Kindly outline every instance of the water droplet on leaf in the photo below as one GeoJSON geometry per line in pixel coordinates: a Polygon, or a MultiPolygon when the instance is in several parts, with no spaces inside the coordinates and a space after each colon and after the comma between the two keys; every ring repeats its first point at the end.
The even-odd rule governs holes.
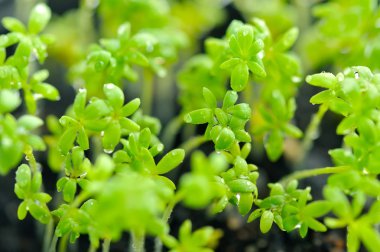
{"type": "Polygon", "coordinates": [[[115,87],[115,85],[111,83],[107,83],[109,84],[105,84],[106,88],[109,89],[114,89],[115,87]]]}
{"type": "Polygon", "coordinates": [[[111,149],[104,149],[103,151],[108,154],[110,154],[114,151],[111,149]]]}

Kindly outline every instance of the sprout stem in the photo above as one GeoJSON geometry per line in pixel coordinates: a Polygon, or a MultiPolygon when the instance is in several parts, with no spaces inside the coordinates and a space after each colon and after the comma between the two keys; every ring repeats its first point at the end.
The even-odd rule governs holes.
{"type": "Polygon", "coordinates": [[[311,121],[306,130],[305,135],[302,142],[302,150],[303,150],[297,162],[296,163],[296,167],[298,167],[303,164],[303,163],[305,159],[309,153],[313,145],[313,141],[316,139],[321,121],[328,109],[328,106],[324,104],[320,106],[318,111],[312,117],[311,121]]]}
{"type": "Polygon", "coordinates": [[[201,136],[195,136],[191,138],[182,144],[179,148],[180,148],[184,149],[186,154],[190,153],[192,150],[198,147],[207,141],[205,137],[203,135],[201,136]]]}
{"type": "Polygon", "coordinates": [[[105,238],[103,242],[102,251],[103,252],[109,252],[110,247],[111,239],[105,238]]]}
{"type": "MultiPolygon", "coordinates": [[[[167,223],[175,206],[183,197],[183,193],[180,192],[179,191],[167,206],[165,210],[162,218],[165,223],[167,223]]],[[[161,237],[156,237],[155,240],[155,252],[162,252],[162,242],[160,238],[161,237]]]]}
{"type": "Polygon", "coordinates": [[[58,239],[59,238],[55,235],[54,234],[50,244],[49,252],[56,252],[56,247],[58,239]]]}
{"type": "Polygon", "coordinates": [[[32,173],[34,174],[37,170],[38,166],[37,167],[37,162],[33,154],[33,150],[31,146],[29,145],[27,145],[24,150],[24,153],[26,157],[26,161],[27,159],[31,168],[32,173]]]}
{"type": "Polygon", "coordinates": [[[52,217],[49,222],[45,228],[44,238],[43,243],[43,252],[49,252],[50,250],[51,244],[53,233],[54,225],[54,221],[52,217]]]}
{"type": "Polygon", "coordinates": [[[141,106],[144,114],[151,115],[152,110],[153,96],[153,91],[154,87],[153,82],[153,75],[149,70],[145,70],[143,73],[143,81],[141,98],[141,102],[142,102],[141,106]]]}
{"type": "Polygon", "coordinates": [[[328,174],[341,173],[349,170],[352,168],[349,166],[338,166],[336,167],[330,167],[318,168],[307,170],[297,171],[289,175],[282,178],[282,179],[278,182],[284,185],[288,184],[290,181],[294,180],[298,180],[307,178],[320,175],[328,174]]]}
{"type": "Polygon", "coordinates": [[[145,251],[144,246],[145,240],[145,236],[143,232],[132,231],[131,233],[132,243],[132,251],[135,252],[143,252],[145,251]]]}
{"type": "Polygon", "coordinates": [[[169,122],[165,128],[162,135],[162,141],[166,147],[166,148],[171,149],[173,146],[174,140],[179,130],[183,124],[183,117],[184,116],[181,115],[177,116],[170,121],[169,122]]]}
{"type": "Polygon", "coordinates": [[[59,252],[66,252],[67,248],[67,246],[69,235],[68,234],[64,235],[60,240],[59,247],[59,252]]]}

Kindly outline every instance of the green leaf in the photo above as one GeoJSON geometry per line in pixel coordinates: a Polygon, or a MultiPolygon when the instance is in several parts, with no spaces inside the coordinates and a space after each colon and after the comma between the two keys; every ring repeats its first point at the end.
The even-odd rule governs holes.
{"type": "Polygon", "coordinates": [[[58,145],[59,150],[62,154],[66,154],[73,146],[75,140],[77,136],[77,129],[72,127],[73,128],[69,128],[64,132],[59,140],[58,145]]]}
{"type": "Polygon", "coordinates": [[[353,214],[355,217],[359,215],[362,211],[365,205],[367,199],[366,195],[362,192],[361,191],[357,191],[353,196],[352,205],[352,210],[353,214]]]}
{"type": "Polygon", "coordinates": [[[151,138],[152,136],[149,128],[144,128],[144,129],[140,131],[139,137],[138,141],[141,146],[145,148],[148,148],[151,142],[151,138]]]}
{"type": "Polygon", "coordinates": [[[56,101],[60,99],[60,95],[58,90],[53,86],[49,84],[45,83],[40,83],[33,85],[33,89],[36,93],[40,94],[45,98],[49,100],[56,101]]]}
{"type": "Polygon", "coordinates": [[[192,224],[190,220],[185,220],[182,224],[179,230],[179,234],[178,236],[181,241],[188,239],[190,237],[192,228],[192,224]]]}
{"type": "Polygon", "coordinates": [[[349,172],[345,172],[336,174],[329,176],[328,180],[328,184],[335,187],[338,187],[344,190],[349,189],[357,185],[360,180],[360,175],[358,172],[354,171],[347,171],[349,172]]]}
{"type": "Polygon", "coordinates": [[[246,103],[239,103],[241,104],[234,105],[228,108],[227,111],[232,114],[232,115],[244,120],[248,120],[251,116],[251,110],[250,106],[246,103]]]}
{"type": "Polygon", "coordinates": [[[181,177],[180,184],[180,190],[184,193],[184,197],[183,202],[185,205],[196,209],[205,207],[210,204],[210,202],[213,198],[214,192],[210,184],[210,180],[207,176],[196,174],[197,175],[190,174],[186,174],[181,177]]]}
{"type": "Polygon", "coordinates": [[[217,106],[217,101],[215,96],[208,88],[204,87],[203,88],[203,96],[209,108],[216,108],[217,106]]]}
{"type": "Polygon", "coordinates": [[[301,224],[299,231],[301,238],[305,238],[308,232],[308,227],[307,223],[304,222],[302,223],[301,224]]]}
{"type": "Polygon", "coordinates": [[[100,72],[103,71],[109,66],[112,56],[110,52],[103,50],[99,50],[101,51],[94,51],[89,54],[87,58],[88,63],[93,65],[94,68],[96,72],[100,72]]]}
{"type": "Polygon", "coordinates": [[[254,210],[249,216],[247,222],[249,223],[255,220],[260,217],[261,217],[263,210],[259,208],[259,209],[254,210]]]}
{"type": "Polygon", "coordinates": [[[369,251],[373,251],[373,252],[377,251],[380,247],[380,234],[371,227],[366,225],[361,225],[359,234],[362,241],[365,246],[369,251]]]}
{"type": "Polygon", "coordinates": [[[45,193],[35,193],[33,196],[34,200],[37,200],[41,202],[42,203],[46,203],[50,201],[51,201],[52,197],[49,194],[45,193]]]}
{"type": "Polygon", "coordinates": [[[138,51],[130,51],[129,55],[128,53],[128,58],[129,62],[142,66],[149,66],[149,59],[142,53],[138,51]]]}
{"type": "Polygon", "coordinates": [[[110,125],[104,131],[102,139],[102,143],[103,147],[106,152],[112,152],[118,143],[119,143],[121,135],[121,130],[119,122],[115,121],[114,121],[110,123],[110,125]]]}
{"type": "Polygon", "coordinates": [[[232,192],[235,193],[250,193],[256,191],[257,191],[256,185],[251,182],[251,181],[244,179],[237,179],[235,180],[234,180],[227,182],[227,184],[232,192]]]}
{"type": "Polygon", "coordinates": [[[225,127],[225,125],[226,127],[229,120],[227,119],[229,119],[227,113],[221,109],[220,108],[216,108],[214,111],[214,113],[220,125],[225,127]]]}
{"type": "Polygon", "coordinates": [[[251,193],[240,193],[240,198],[238,204],[239,213],[244,216],[245,215],[251,210],[254,199],[253,194],[251,193]]]}
{"type": "Polygon", "coordinates": [[[259,205],[261,208],[268,209],[279,206],[284,203],[284,199],[285,201],[284,195],[274,195],[276,196],[272,196],[268,197],[261,201],[261,203],[259,205]]]}
{"type": "Polygon", "coordinates": [[[170,171],[176,167],[181,163],[182,163],[185,156],[185,151],[182,149],[174,149],[168,153],[161,159],[157,165],[156,173],[158,174],[162,174],[166,173],[170,171]]]}
{"type": "Polygon", "coordinates": [[[297,127],[291,124],[286,124],[284,128],[285,133],[289,136],[296,138],[298,138],[302,137],[303,134],[301,130],[297,127]]]}
{"type": "Polygon", "coordinates": [[[138,124],[134,121],[128,118],[120,118],[119,121],[121,128],[129,131],[130,132],[136,132],[140,130],[140,125],[138,124]]]}
{"type": "Polygon", "coordinates": [[[75,195],[77,188],[77,184],[75,180],[74,179],[70,179],[65,183],[62,193],[63,191],[63,199],[67,202],[72,202],[75,196],[75,195]]]}
{"type": "Polygon", "coordinates": [[[17,108],[21,103],[19,92],[14,90],[9,90],[3,89],[5,90],[0,90],[0,113],[2,114],[6,113],[11,112],[17,108]]]}
{"type": "Polygon", "coordinates": [[[39,3],[33,8],[29,18],[28,26],[29,30],[32,34],[36,34],[42,31],[48,23],[51,17],[51,11],[47,5],[42,3],[39,3]]]}
{"type": "Polygon", "coordinates": [[[70,232],[71,228],[71,223],[69,219],[65,218],[65,219],[60,220],[55,230],[55,234],[57,237],[61,237],[65,235],[70,232]]]}
{"type": "Polygon", "coordinates": [[[285,230],[289,232],[290,231],[294,230],[299,223],[300,222],[297,216],[295,215],[291,215],[289,216],[285,216],[287,217],[283,218],[283,226],[285,230]]]}
{"type": "Polygon", "coordinates": [[[231,88],[236,91],[238,92],[244,90],[248,82],[249,74],[248,68],[247,64],[243,63],[240,63],[233,68],[231,75],[231,88]]]}
{"type": "Polygon", "coordinates": [[[212,120],[213,114],[212,110],[208,108],[202,108],[204,109],[200,109],[192,111],[184,116],[184,120],[186,123],[197,124],[202,124],[210,122],[212,120]]]}
{"type": "Polygon", "coordinates": [[[18,120],[18,125],[29,131],[32,130],[33,130],[43,125],[43,119],[42,121],[39,117],[31,115],[22,115],[18,120]]]}
{"type": "Polygon", "coordinates": [[[264,144],[267,153],[270,160],[273,161],[277,160],[281,155],[283,151],[283,136],[280,130],[275,130],[271,132],[265,142],[265,146],[264,144]]]}
{"type": "Polygon", "coordinates": [[[37,220],[44,224],[47,224],[50,220],[51,216],[49,210],[46,206],[47,205],[41,205],[34,202],[29,202],[29,204],[28,205],[30,214],[37,220]]]}
{"type": "Polygon", "coordinates": [[[309,204],[303,209],[303,213],[305,216],[314,217],[318,217],[322,216],[326,214],[331,210],[332,206],[330,202],[329,201],[325,201],[319,200],[321,201],[315,201],[309,204]]]}
{"type": "Polygon", "coordinates": [[[333,210],[334,214],[340,217],[345,218],[351,218],[352,216],[351,207],[347,198],[342,191],[335,187],[327,186],[326,186],[323,191],[324,197],[331,202],[333,206],[333,210]]]}
{"type": "Polygon", "coordinates": [[[135,98],[122,107],[121,112],[121,116],[123,117],[127,117],[131,115],[136,112],[139,107],[141,103],[140,99],[139,98],[135,98]]]}
{"type": "Polygon", "coordinates": [[[84,115],[86,120],[91,120],[102,117],[108,115],[111,111],[110,109],[107,105],[103,100],[95,100],[86,107],[84,111],[84,115]]]}
{"type": "Polygon", "coordinates": [[[85,158],[83,149],[80,147],[76,146],[72,149],[71,156],[71,162],[74,169],[79,169],[82,163],[84,158],[85,158]]]}
{"type": "Polygon", "coordinates": [[[22,22],[15,18],[11,17],[5,17],[2,19],[2,23],[5,28],[10,31],[15,32],[24,33],[26,32],[26,28],[24,24],[22,22]]]}
{"type": "Polygon", "coordinates": [[[88,90],[81,88],[83,89],[79,89],[79,91],[76,95],[73,105],[74,113],[78,116],[82,115],[84,112],[86,103],[87,91],[88,90]]]}
{"type": "Polygon", "coordinates": [[[66,184],[69,180],[69,178],[65,177],[63,177],[59,179],[56,184],[57,190],[59,192],[61,192],[64,188],[66,184]]]}
{"type": "Polygon", "coordinates": [[[5,35],[0,35],[0,47],[7,47],[17,43],[19,40],[19,35],[18,37],[16,33],[9,33],[5,35]]]}
{"type": "Polygon", "coordinates": [[[240,56],[242,55],[242,51],[239,44],[237,39],[236,36],[231,36],[229,40],[229,46],[231,50],[235,55],[240,56]]]}
{"type": "Polygon", "coordinates": [[[131,32],[131,27],[130,23],[126,22],[119,26],[118,30],[117,31],[118,38],[123,42],[127,42],[129,40],[131,32]]]}
{"type": "Polygon", "coordinates": [[[228,149],[231,147],[235,140],[235,136],[232,130],[226,127],[222,129],[215,139],[212,140],[214,141],[216,150],[223,150],[228,149]]]}
{"type": "Polygon", "coordinates": [[[237,92],[229,90],[230,91],[227,91],[224,97],[222,109],[224,110],[229,108],[235,104],[238,98],[238,96],[237,92]]]}
{"type": "Polygon", "coordinates": [[[32,82],[38,83],[41,82],[45,81],[49,76],[49,71],[45,69],[41,69],[43,70],[40,70],[36,72],[32,75],[32,82]]]}
{"type": "Polygon", "coordinates": [[[212,205],[211,211],[214,215],[215,214],[222,212],[225,209],[228,204],[229,200],[228,202],[228,197],[224,196],[220,198],[217,202],[212,205]]]}
{"type": "Polygon", "coordinates": [[[299,34],[299,29],[296,27],[294,27],[285,32],[275,44],[274,47],[274,49],[278,51],[283,52],[289,49],[295,42],[299,34]]]}
{"type": "MultiPolygon", "coordinates": [[[[6,52],[5,48],[2,48],[1,45],[1,34],[0,36],[0,65],[4,65],[3,64],[5,60],[7,55],[6,56],[6,52]]],[[[4,78],[1,73],[0,74],[1,78],[4,78]]]]}
{"type": "Polygon", "coordinates": [[[259,38],[260,39],[256,39],[251,46],[251,48],[249,50],[249,55],[252,55],[250,56],[257,54],[264,49],[264,45],[265,47],[263,40],[259,38]]]}
{"type": "Polygon", "coordinates": [[[305,221],[308,227],[318,232],[325,232],[327,229],[322,223],[313,218],[307,218],[305,221]]]}
{"type": "Polygon", "coordinates": [[[90,149],[89,148],[89,140],[86,132],[84,128],[82,127],[80,127],[78,132],[77,141],[80,147],[84,150],[90,149]]]}
{"type": "Polygon", "coordinates": [[[244,53],[248,53],[248,51],[253,41],[254,37],[253,27],[250,25],[246,25],[246,24],[240,27],[239,27],[236,33],[237,40],[239,44],[240,47],[244,53]]]}
{"type": "Polygon", "coordinates": [[[107,99],[110,103],[111,105],[114,109],[118,109],[122,107],[124,103],[124,94],[122,90],[118,87],[115,85],[111,83],[110,83],[103,85],[103,90],[107,99]]]}
{"type": "Polygon", "coordinates": [[[367,118],[363,118],[363,119],[358,121],[358,130],[361,137],[367,142],[372,144],[376,144],[377,135],[378,129],[373,121],[367,118]]]}
{"type": "Polygon", "coordinates": [[[220,66],[221,69],[231,70],[237,65],[241,63],[242,63],[241,59],[237,58],[232,58],[230,59],[229,59],[223,62],[220,66]]]}
{"type": "Polygon", "coordinates": [[[19,220],[21,220],[25,219],[26,216],[28,211],[27,209],[27,205],[26,201],[22,201],[18,207],[17,214],[19,220]]]}
{"type": "Polygon", "coordinates": [[[251,60],[247,62],[247,65],[251,72],[256,75],[260,78],[265,78],[267,74],[264,68],[260,63],[256,61],[251,60]]]}
{"type": "Polygon", "coordinates": [[[315,95],[310,98],[310,103],[314,104],[313,105],[317,104],[321,104],[329,102],[331,99],[335,97],[332,90],[325,90],[315,95]]]}
{"type": "Polygon", "coordinates": [[[324,72],[322,73],[315,74],[311,75],[308,75],[306,78],[306,82],[307,82],[312,85],[325,88],[330,89],[334,88],[335,85],[338,81],[337,77],[331,73],[324,72]]]}
{"type": "Polygon", "coordinates": [[[352,105],[345,101],[339,98],[335,98],[330,101],[329,106],[330,110],[338,114],[340,114],[344,116],[347,116],[352,110],[352,105]]]}
{"type": "Polygon", "coordinates": [[[27,187],[30,184],[31,180],[31,171],[28,165],[24,164],[23,164],[19,166],[16,173],[16,181],[19,186],[23,188],[27,187]]]}
{"type": "Polygon", "coordinates": [[[268,210],[265,210],[261,216],[260,221],[260,229],[262,233],[267,233],[271,228],[274,220],[274,216],[272,212],[268,210]]]}

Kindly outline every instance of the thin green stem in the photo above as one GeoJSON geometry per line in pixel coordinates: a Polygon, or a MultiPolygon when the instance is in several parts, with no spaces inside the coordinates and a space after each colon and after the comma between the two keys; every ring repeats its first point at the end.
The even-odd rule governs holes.
{"type": "Polygon", "coordinates": [[[103,242],[102,251],[103,252],[109,252],[110,248],[111,239],[105,238],[103,242]]]}
{"type": "Polygon", "coordinates": [[[309,153],[313,145],[313,141],[317,138],[320,124],[324,116],[328,109],[328,106],[324,104],[320,106],[318,111],[312,117],[311,121],[306,130],[305,135],[302,142],[302,152],[297,162],[296,163],[296,167],[298,167],[302,165],[305,159],[309,153]]]}
{"type": "Polygon", "coordinates": [[[307,170],[297,171],[281,179],[279,182],[280,183],[284,185],[288,184],[290,181],[294,180],[298,180],[307,178],[320,175],[329,174],[341,173],[347,171],[351,169],[351,167],[347,166],[339,166],[337,167],[330,167],[318,168],[307,170]]]}
{"type": "Polygon", "coordinates": [[[67,234],[63,236],[60,240],[59,246],[59,250],[57,251],[62,252],[66,252],[67,250],[68,241],[69,235],[67,234]]]}
{"type": "Polygon", "coordinates": [[[180,129],[184,122],[183,117],[184,116],[180,115],[178,116],[177,116],[170,121],[165,128],[162,135],[162,141],[167,149],[172,149],[175,137],[180,129]]]}
{"type": "Polygon", "coordinates": [[[92,245],[94,244],[90,244],[90,246],[88,250],[88,252],[96,252],[97,248],[94,246],[92,245]]]}
{"type": "Polygon", "coordinates": [[[144,232],[134,231],[131,232],[132,244],[132,251],[135,252],[144,252],[145,250],[144,245],[145,247],[145,237],[144,232]]]}
{"type": "Polygon", "coordinates": [[[52,217],[51,219],[47,225],[46,224],[45,230],[43,242],[43,252],[49,252],[50,250],[50,244],[52,240],[54,228],[54,221],[52,217]]]}
{"type": "Polygon", "coordinates": [[[180,148],[184,149],[186,154],[191,152],[191,151],[195,149],[207,141],[207,139],[203,136],[196,136],[194,137],[193,137],[188,140],[181,145],[180,145],[179,149],[180,148]]]}
{"type": "Polygon", "coordinates": [[[54,234],[50,244],[49,252],[56,252],[56,246],[58,241],[58,237],[55,235],[54,234]]]}
{"type": "Polygon", "coordinates": [[[37,162],[34,156],[32,147],[29,145],[27,145],[24,150],[24,153],[26,157],[26,159],[29,163],[32,173],[35,173],[37,171],[38,167],[37,162]]]}
{"type": "Polygon", "coordinates": [[[90,194],[89,193],[85,191],[81,191],[79,194],[74,200],[71,204],[72,207],[74,208],[78,207],[86,200],[90,197],[90,194]]]}
{"type": "MultiPolygon", "coordinates": [[[[165,223],[167,223],[175,206],[183,197],[183,193],[179,192],[175,195],[175,196],[169,203],[166,208],[163,214],[162,219],[165,223]]],[[[155,252],[162,252],[162,242],[160,238],[161,237],[156,237],[155,240],[155,252]]]]}
{"type": "Polygon", "coordinates": [[[144,114],[150,115],[151,113],[153,101],[153,91],[154,87],[153,82],[154,78],[153,77],[153,73],[148,70],[144,70],[143,75],[143,82],[141,98],[142,105],[141,106],[143,110],[144,114]]]}

